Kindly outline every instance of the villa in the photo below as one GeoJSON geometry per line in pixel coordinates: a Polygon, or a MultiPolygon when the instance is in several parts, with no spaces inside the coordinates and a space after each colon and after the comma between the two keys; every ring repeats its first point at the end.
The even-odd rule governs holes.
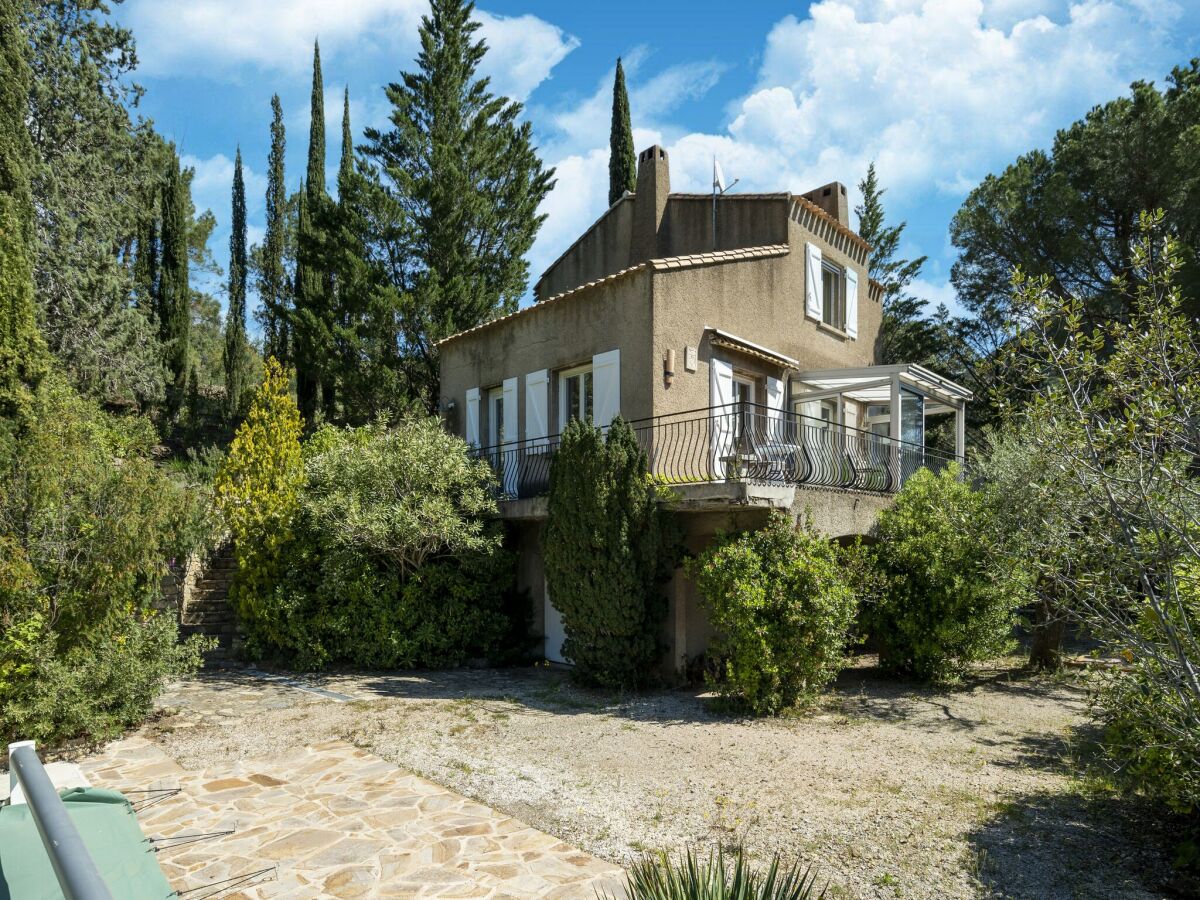
{"type": "MultiPolygon", "coordinates": [[[[868,277],[870,245],[851,229],[846,187],[836,182],[806,193],[671,194],[667,152],[655,145],[639,154],[637,191],[621,197],[547,269],[535,287],[535,304],[441,341],[441,407],[448,426],[492,462],[499,478],[502,516],[514,524],[520,553],[519,582],[538,599],[535,626],[544,635],[546,658],[562,661],[562,622],[544,585],[539,542],[552,454],[563,427],[575,416],[606,425],[618,414],[634,424],[656,479],[671,486],[690,550],[700,550],[722,529],[754,527],[774,508],[811,516],[816,525],[835,538],[864,534],[904,480],[921,466],[938,467],[964,454],[965,410],[971,392],[920,365],[877,365],[877,340],[882,317],[882,286],[868,277]],[[943,451],[927,446],[927,422],[953,416],[943,451]]],[[[704,650],[711,631],[692,584],[679,570],[668,587],[669,611],[663,629],[667,669],[675,670],[704,650]]]]}

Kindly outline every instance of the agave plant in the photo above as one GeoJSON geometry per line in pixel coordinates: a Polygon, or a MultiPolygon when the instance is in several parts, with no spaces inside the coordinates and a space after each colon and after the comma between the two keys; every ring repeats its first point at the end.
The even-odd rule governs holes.
{"type": "MultiPolygon", "coordinates": [[[[674,857],[665,852],[645,855],[631,866],[626,876],[625,891],[628,900],[814,900],[825,896],[825,889],[817,890],[816,878],[809,868],[795,864],[785,868],[777,853],[765,869],[756,869],[748,862],[743,848],[728,857],[723,850],[711,851],[706,860],[690,849],[674,857]]],[[[604,895],[604,900],[616,900],[610,895],[604,895]]]]}

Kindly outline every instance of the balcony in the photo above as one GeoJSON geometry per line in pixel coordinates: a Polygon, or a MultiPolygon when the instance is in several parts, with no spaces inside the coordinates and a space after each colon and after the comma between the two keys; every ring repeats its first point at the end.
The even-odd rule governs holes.
{"type": "MultiPolygon", "coordinates": [[[[878,433],[748,402],[693,410],[630,423],[647,455],[649,471],[656,482],[668,486],[731,484],[789,487],[801,486],[883,494],[895,493],[919,468],[939,471],[960,457],[878,433]]],[[[472,455],[488,461],[496,473],[500,500],[532,499],[548,493],[551,464],[560,435],[474,449],[472,455]]]]}

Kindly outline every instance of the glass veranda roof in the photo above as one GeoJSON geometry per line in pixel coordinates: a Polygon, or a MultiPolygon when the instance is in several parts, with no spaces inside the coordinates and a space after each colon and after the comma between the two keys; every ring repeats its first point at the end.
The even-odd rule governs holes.
{"type": "Polygon", "coordinates": [[[808,394],[839,395],[858,402],[872,404],[886,404],[890,402],[893,379],[898,379],[901,386],[910,387],[952,408],[956,408],[973,398],[971,391],[916,363],[854,368],[800,371],[793,378],[808,388],[795,396],[802,397],[808,394]]]}

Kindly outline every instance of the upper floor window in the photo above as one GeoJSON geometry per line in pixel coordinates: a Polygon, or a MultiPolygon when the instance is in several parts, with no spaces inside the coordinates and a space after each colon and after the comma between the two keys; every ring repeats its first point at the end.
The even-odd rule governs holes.
{"type": "Polygon", "coordinates": [[[846,330],[846,279],[844,269],[829,262],[822,260],[822,319],[823,323],[839,330],[846,330]]]}
{"type": "Polygon", "coordinates": [[[591,364],[562,372],[559,376],[559,424],[561,431],[573,417],[586,421],[594,417],[593,396],[593,373],[591,364]]]}

